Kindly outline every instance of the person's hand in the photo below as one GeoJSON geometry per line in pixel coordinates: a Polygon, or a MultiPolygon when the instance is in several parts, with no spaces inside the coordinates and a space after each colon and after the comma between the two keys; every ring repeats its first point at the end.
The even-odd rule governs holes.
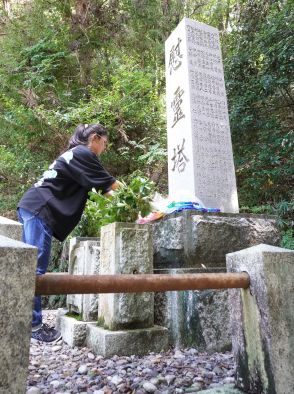
{"type": "Polygon", "coordinates": [[[115,190],[121,187],[123,187],[123,183],[117,180],[111,185],[111,190],[115,190]]]}

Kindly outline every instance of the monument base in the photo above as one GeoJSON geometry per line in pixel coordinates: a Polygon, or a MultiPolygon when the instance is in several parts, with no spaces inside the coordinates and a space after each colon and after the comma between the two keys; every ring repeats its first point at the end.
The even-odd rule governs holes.
{"type": "Polygon", "coordinates": [[[188,268],[211,269],[221,268],[225,269],[226,265],[226,254],[241,250],[258,244],[263,243],[275,246],[280,244],[280,232],[276,217],[263,215],[220,213],[205,213],[188,210],[168,215],[164,218],[151,224],[153,235],[154,269],[188,268]]]}
{"type": "Polygon", "coordinates": [[[168,331],[166,328],[158,326],[154,326],[150,328],[115,331],[111,331],[97,326],[96,323],[87,324],[87,336],[86,345],[94,352],[105,357],[110,357],[116,355],[122,356],[139,355],[144,355],[150,352],[158,352],[166,350],[168,346],[168,331]]]}

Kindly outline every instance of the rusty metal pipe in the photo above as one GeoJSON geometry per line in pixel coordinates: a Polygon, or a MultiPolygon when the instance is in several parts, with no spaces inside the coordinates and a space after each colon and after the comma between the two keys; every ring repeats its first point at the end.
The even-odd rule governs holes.
{"type": "Polygon", "coordinates": [[[156,292],[188,290],[220,289],[229,288],[248,288],[250,283],[249,275],[245,272],[240,273],[210,273],[188,274],[177,274],[173,275],[167,274],[140,274],[128,275],[124,274],[120,275],[72,275],[61,273],[50,273],[36,277],[36,295],[71,294],[125,293],[156,292]]]}

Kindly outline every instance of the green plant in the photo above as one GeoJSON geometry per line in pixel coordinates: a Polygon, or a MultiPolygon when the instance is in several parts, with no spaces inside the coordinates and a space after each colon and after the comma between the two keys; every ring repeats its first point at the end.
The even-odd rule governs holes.
{"type": "Polygon", "coordinates": [[[98,236],[100,232],[101,227],[110,223],[117,222],[135,222],[139,213],[143,216],[146,216],[150,211],[150,204],[154,191],[154,183],[141,175],[139,172],[135,172],[132,176],[132,178],[128,184],[124,181],[122,181],[122,187],[114,191],[112,196],[107,198],[99,192],[93,191],[89,192],[89,198],[81,221],[73,235],[88,236],[98,236]]]}
{"type": "Polygon", "coordinates": [[[69,317],[73,318],[79,321],[82,321],[82,317],[81,314],[73,312],[68,312],[67,311],[66,316],[69,317]]]}

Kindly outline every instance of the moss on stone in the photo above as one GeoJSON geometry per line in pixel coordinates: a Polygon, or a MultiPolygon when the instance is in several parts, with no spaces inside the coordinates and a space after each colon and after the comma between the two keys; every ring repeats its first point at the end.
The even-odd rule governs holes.
{"type": "Polygon", "coordinates": [[[82,321],[82,315],[78,313],[72,312],[67,312],[65,316],[73,318],[79,321],[82,321]]]}
{"type": "Polygon", "coordinates": [[[263,346],[260,327],[261,316],[254,296],[250,294],[250,289],[241,290],[241,294],[243,306],[244,334],[245,335],[246,351],[248,359],[248,366],[251,376],[254,376],[254,381],[251,382],[252,388],[258,386],[264,392],[268,392],[268,378],[265,366],[265,356],[263,350],[263,346]]]}

